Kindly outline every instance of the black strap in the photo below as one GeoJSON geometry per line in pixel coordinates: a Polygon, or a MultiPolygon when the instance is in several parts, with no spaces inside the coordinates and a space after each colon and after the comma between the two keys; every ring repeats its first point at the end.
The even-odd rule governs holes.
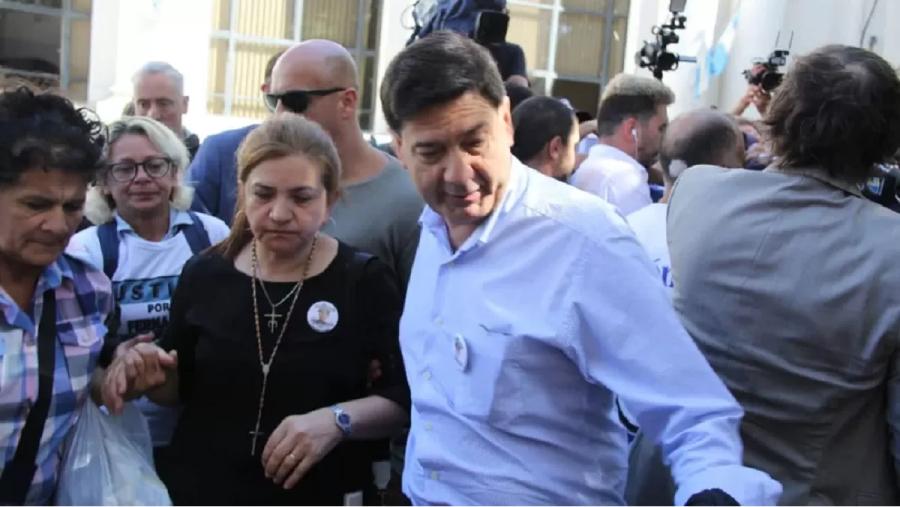
{"type": "Polygon", "coordinates": [[[181,229],[194,255],[199,253],[211,246],[210,238],[206,229],[198,215],[192,211],[188,211],[189,215],[193,223],[181,229]]]}
{"type": "Polygon", "coordinates": [[[97,231],[99,241],[103,260],[103,270],[107,277],[111,280],[118,266],[119,254],[119,241],[116,221],[114,220],[98,226],[97,231]]]}
{"type": "Polygon", "coordinates": [[[37,399],[29,412],[13,459],[6,464],[0,477],[0,503],[6,504],[23,505],[32,482],[37,467],[36,462],[37,455],[48,414],[53,391],[56,343],[56,307],[55,290],[51,289],[44,292],[41,320],[38,331],[38,360],[39,378],[37,399]]]}

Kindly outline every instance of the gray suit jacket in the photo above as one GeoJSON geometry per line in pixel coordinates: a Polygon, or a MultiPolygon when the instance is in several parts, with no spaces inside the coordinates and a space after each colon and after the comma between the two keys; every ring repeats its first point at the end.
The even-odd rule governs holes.
{"type": "Polygon", "coordinates": [[[900,215],[862,198],[857,188],[814,170],[772,170],[760,172],[704,166],[688,169],[678,180],[668,211],[668,234],[674,280],[674,303],[686,328],[747,413],[742,424],[746,465],[765,470],[784,485],[782,504],[896,504],[900,499],[900,301],[900,215]]]}

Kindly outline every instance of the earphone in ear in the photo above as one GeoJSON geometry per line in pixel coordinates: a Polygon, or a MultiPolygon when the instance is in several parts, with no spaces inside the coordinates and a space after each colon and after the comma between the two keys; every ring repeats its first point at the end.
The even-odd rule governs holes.
{"type": "Polygon", "coordinates": [[[635,145],[634,150],[634,159],[638,161],[638,155],[639,151],[638,147],[639,145],[637,132],[638,131],[634,128],[631,129],[631,134],[635,145]]]}

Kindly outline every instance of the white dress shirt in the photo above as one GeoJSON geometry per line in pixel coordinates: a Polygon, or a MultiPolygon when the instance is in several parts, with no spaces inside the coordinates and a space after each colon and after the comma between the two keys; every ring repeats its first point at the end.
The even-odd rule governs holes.
{"type": "Polygon", "coordinates": [[[443,218],[427,206],[421,216],[422,232],[401,322],[401,344],[412,395],[411,427],[403,481],[405,493],[417,504],[622,504],[627,464],[627,437],[617,418],[614,398],[617,393],[652,440],[661,443],[679,489],[674,500],[684,503],[691,495],[708,488],[721,488],[743,504],[775,503],[781,486],[761,472],[741,466],[742,448],[738,433],[742,412],[681,326],[653,267],[621,216],[601,200],[533,171],[513,159],[509,183],[497,208],[454,253],[443,218]]]}
{"type": "Polygon", "coordinates": [[[588,156],[573,174],[569,182],[576,187],[600,197],[617,207],[623,215],[627,215],[645,206],[652,204],[648,181],[648,174],[645,168],[630,155],[612,146],[604,144],[597,144],[590,149],[588,156]]]}
{"type": "Polygon", "coordinates": [[[626,218],[636,237],[644,248],[650,258],[658,268],[662,282],[670,291],[673,286],[670,257],[668,248],[666,222],[668,205],[663,203],[654,203],[630,214],[626,218]]]}

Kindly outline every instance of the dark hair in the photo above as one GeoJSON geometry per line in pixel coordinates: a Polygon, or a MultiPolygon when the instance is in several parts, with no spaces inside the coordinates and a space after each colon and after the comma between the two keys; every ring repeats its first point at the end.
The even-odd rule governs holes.
{"type": "Polygon", "coordinates": [[[529,87],[507,82],[504,85],[506,93],[510,100],[510,108],[512,112],[522,103],[536,94],[529,87]]]}
{"type": "Polygon", "coordinates": [[[874,165],[891,157],[900,145],[900,81],[889,63],[874,53],[860,48],[838,45],[827,45],[797,59],[779,87],[768,109],[765,119],[773,145],[773,153],[780,158],[778,165],[785,167],[819,167],[835,177],[851,182],[865,181],[874,165]]]}
{"type": "Polygon", "coordinates": [[[560,137],[565,145],[568,141],[575,119],[574,112],[566,105],[557,98],[539,96],[530,98],[521,103],[512,114],[514,129],[514,144],[511,151],[519,160],[526,162],[532,159],[555,137],[560,137]]]}
{"type": "Polygon", "coordinates": [[[617,74],[606,86],[597,113],[597,131],[600,136],[612,135],[621,123],[629,117],[635,117],[642,121],[646,121],[655,114],[658,106],[663,105],[667,106],[673,103],[675,99],[673,92],[661,82],[652,78],[623,74],[617,74]]]}
{"type": "Polygon", "coordinates": [[[427,109],[451,102],[468,92],[476,92],[493,106],[499,107],[505,96],[505,91],[499,71],[489,52],[473,41],[453,32],[439,31],[417,41],[404,49],[390,63],[381,86],[381,96],[383,112],[389,127],[395,132],[400,133],[404,122],[427,109]]]}
{"type": "Polygon", "coordinates": [[[51,94],[36,94],[24,87],[0,93],[0,185],[11,185],[16,183],[23,172],[36,168],[47,169],[52,168],[81,174],[87,182],[91,180],[99,166],[104,144],[104,126],[86,109],[76,109],[70,101],[63,97],[51,94]]]}
{"type": "Polygon", "coordinates": [[[672,181],[677,178],[679,171],[673,175],[670,165],[674,160],[680,160],[685,164],[681,169],[701,164],[724,165],[723,159],[730,153],[735,153],[743,143],[743,133],[739,129],[735,121],[723,113],[708,109],[694,111],[683,114],[671,122],[664,135],[659,154],[660,163],[665,177],[672,181]]]}

